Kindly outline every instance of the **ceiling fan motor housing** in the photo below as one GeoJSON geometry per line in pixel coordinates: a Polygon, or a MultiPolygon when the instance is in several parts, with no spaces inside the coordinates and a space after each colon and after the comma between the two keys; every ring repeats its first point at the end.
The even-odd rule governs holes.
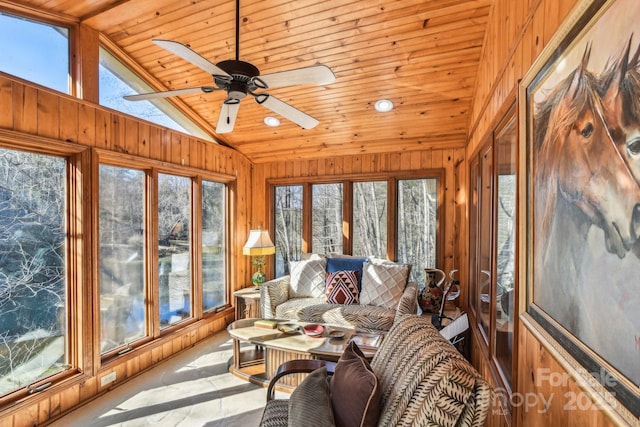
{"type": "Polygon", "coordinates": [[[215,65],[233,77],[231,81],[222,77],[214,76],[215,82],[222,88],[226,90],[230,99],[241,99],[245,98],[248,92],[254,91],[258,87],[252,82],[252,78],[260,75],[259,69],[250,63],[238,60],[224,60],[215,65]]]}

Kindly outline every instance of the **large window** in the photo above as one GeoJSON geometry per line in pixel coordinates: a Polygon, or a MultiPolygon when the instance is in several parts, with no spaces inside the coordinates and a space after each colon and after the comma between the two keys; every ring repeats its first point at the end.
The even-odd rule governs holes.
{"type": "Polygon", "coordinates": [[[343,241],[343,229],[342,212],[343,208],[342,183],[334,183],[332,184],[318,184],[312,185],[312,247],[314,252],[323,254],[336,253],[342,253],[343,241]]]}
{"type": "Polygon", "coordinates": [[[112,155],[104,155],[99,166],[99,193],[100,337],[100,351],[106,359],[173,330],[186,322],[228,306],[227,217],[227,183],[204,179],[187,169],[183,175],[154,170],[155,163],[142,164],[138,161],[134,167],[119,165],[123,161],[112,155]],[[194,191],[201,183],[201,191],[194,191]]]}
{"type": "Polygon", "coordinates": [[[226,264],[225,260],[226,246],[226,229],[225,225],[227,220],[226,207],[226,186],[218,182],[202,180],[202,272],[203,294],[203,312],[214,310],[226,304],[227,300],[225,289],[226,277],[226,264]]]}
{"type": "Polygon", "coordinates": [[[289,185],[287,186],[276,186],[274,191],[275,195],[274,209],[275,215],[276,276],[279,277],[289,273],[289,262],[300,259],[302,253],[303,205],[303,185],[289,185]]]}
{"type": "Polygon", "coordinates": [[[397,213],[397,259],[402,262],[412,264],[411,280],[421,283],[425,282],[424,268],[434,268],[438,266],[436,255],[437,243],[436,239],[437,223],[437,179],[409,179],[407,180],[398,180],[397,213]]]}
{"type": "Polygon", "coordinates": [[[355,182],[353,185],[353,247],[352,254],[358,256],[374,256],[380,258],[385,258],[387,250],[387,202],[388,194],[386,181],[375,181],[373,182],[355,182]]]}
{"type": "Polygon", "coordinates": [[[143,171],[100,164],[99,189],[100,290],[100,346],[103,353],[128,344],[147,335],[145,302],[146,298],[145,255],[145,175],[143,171]]]}
{"type": "Polygon", "coordinates": [[[65,255],[67,230],[65,226],[66,198],[66,174],[67,162],[63,158],[4,149],[0,148],[0,396],[10,393],[63,370],[71,360],[67,350],[69,338],[67,320],[68,308],[66,259],[65,255]]]}
{"type": "Polygon", "coordinates": [[[63,27],[28,19],[5,13],[0,10],[0,64],[0,71],[5,72],[64,93],[70,93],[69,30],[63,27]]]}
{"type": "Polygon", "coordinates": [[[398,179],[394,178],[356,181],[346,181],[318,184],[309,183],[299,184],[274,185],[273,200],[274,224],[276,243],[276,278],[288,274],[288,262],[301,259],[303,251],[321,254],[342,253],[360,256],[386,258],[390,253],[395,260],[413,265],[411,281],[424,282],[424,268],[438,266],[438,244],[439,174],[433,177],[398,179]],[[351,195],[345,200],[345,194],[351,195]]]}
{"type": "Polygon", "coordinates": [[[197,126],[166,99],[160,99],[141,101],[125,101],[122,96],[142,93],[155,92],[152,88],[108,51],[100,46],[99,55],[99,100],[100,104],[118,111],[179,131],[212,141],[212,137],[197,126]]]}
{"type": "Polygon", "coordinates": [[[191,179],[177,176],[159,173],[158,178],[158,260],[160,319],[160,327],[167,327],[191,316],[191,302],[192,296],[190,236],[191,222],[191,179]]]}

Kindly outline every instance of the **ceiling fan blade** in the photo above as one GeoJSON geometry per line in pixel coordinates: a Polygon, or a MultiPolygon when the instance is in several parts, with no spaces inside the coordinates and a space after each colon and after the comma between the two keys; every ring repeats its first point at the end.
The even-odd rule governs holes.
{"type": "Polygon", "coordinates": [[[216,129],[216,133],[220,134],[232,132],[234,127],[240,104],[239,101],[233,103],[225,101],[222,105],[220,112],[216,129]]]}
{"type": "Polygon", "coordinates": [[[272,73],[259,76],[253,79],[260,88],[260,83],[264,83],[266,87],[262,89],[305,84],[316,84],[320,85],[335,82],[335,76],[331,69],[324,65],[317,65],[315,66],[306,67],[285,71],[272,73]]]}
{"type": "Polygon", "coordinates": [[[275,97],[267,94],[258,94],[255,98],[258,103],[293,122],[305,129],[311,129],[319,124],[318,120],[297,109],[275,97]]]}
{"type": "Polygon", "coordinates": [[[159,46],[204,70],[211,75],[231,77],[229,74],[208,60],[192,50],[188,47],[178,42],[158,39],[153,39],[152,41],[159,46]]]}
{"type": "Polygon", "coordinates": [[[123,96],[124,99],[130,101],[137,101],[153,99],[158,98],[162,98],[174,96],[186,95],[200,92],[209,93],[220,89],[213,87],[209,86],[200,87],[188,88],[173,90],[141,94],[129,95],[123,96]]]}

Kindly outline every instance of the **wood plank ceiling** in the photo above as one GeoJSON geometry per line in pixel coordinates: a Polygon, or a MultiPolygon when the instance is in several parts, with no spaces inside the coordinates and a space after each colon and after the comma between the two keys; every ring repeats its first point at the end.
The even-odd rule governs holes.
{"type": "MultiPolygon", "coordinates": [[[[230,134],[214,135],[215,139],[240,151],[255,162],[354,154],[465,146],[472,98],[492,0],[240,0],[240,59],[255,64],[263,74],[322,63],[331,68],[337,77],[334,83],[324,86],[296,86],[274,89],[269,92],[319,120],[317,128],[305,130],[283,118],[278,128],[266,127],[263,118],[272,113],[249,98],[242,101],[234,131],[230,134]],[[396,107],[389,113],[376,112],[372,106],[380,97],[392,100],[396,107]]],[[[214,84],[210,75],[152,43],[153,38],[174,40],[187,45],[214,63],[235,57],[235,0],[26,0],[18,3],[71,16],[99,31],[168,89],[214,84]]],[[[181,96],[185,104],[215,130],[224,92],[181,96]]]]}

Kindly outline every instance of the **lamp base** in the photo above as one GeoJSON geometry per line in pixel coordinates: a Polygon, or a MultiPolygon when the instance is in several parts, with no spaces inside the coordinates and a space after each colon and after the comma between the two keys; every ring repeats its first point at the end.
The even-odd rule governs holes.
{"type": "Polygon", "coordinates": [[[253,274],[251,279],[254,286],[258,287],[266,281],[266,274],[264,273],[260,270],[257,271],[257,272],[253,274]]]}

